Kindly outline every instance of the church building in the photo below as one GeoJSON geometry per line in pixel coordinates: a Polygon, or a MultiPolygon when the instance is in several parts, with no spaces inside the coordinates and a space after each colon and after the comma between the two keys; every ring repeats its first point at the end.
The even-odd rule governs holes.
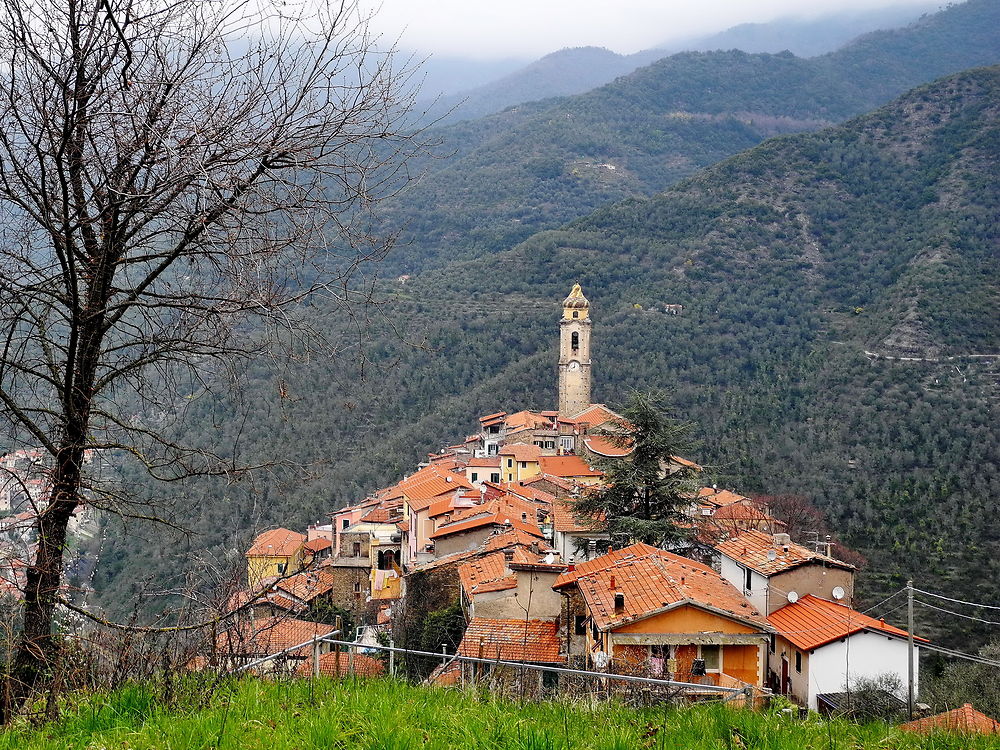
{"type": "Polygon", "coordinates": [[[560,349],[558,369],[559,375],[559,416],[564,418],[576,415],[588,408],[591,404],[591,371],[590,338],[591,332],[590,305],[579,284],[575,284],[568,297],[564,300],[562,317],[560,323],[560,349]]]}

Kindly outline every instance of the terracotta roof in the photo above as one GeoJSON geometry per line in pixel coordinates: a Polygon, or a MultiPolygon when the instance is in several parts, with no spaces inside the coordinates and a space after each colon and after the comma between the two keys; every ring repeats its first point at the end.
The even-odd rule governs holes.
{"type": "Polygon", "coordinates": [[[398,483],[396,487],[400,495],[404,497],[412,510],[417,511],[426,509],[435,500],[448,493],[460,489],[474,489],[463,474],[455,473],[435,465],[431,465],[422,469],[398,483]]]}
{"type": "Polygon", "coordinates": [[[671,456],[670,461],[684,467],[693,469],[697,471],[702,471],[703,467],[696,463],[687,459],[677,456],[671,456]]]}
{"type": "Polygon", "coordinates": [[[503,421],[503,418],[507,416],[506,412],[503,411],[485,416],[479,418],[479,422],[484,426],[488,426],[491,424],[503,421]]]}
{"type": "Polygon", "coordinates": [[[562,478],[549,474],[542,473],[521,481],[520,484],[524,486],[528,486],[540,483],[550,484],[567,492],[571,491],[574,487],[573,483],[562,478]]]}
{"type": "Polygon", "coordinates": [[[586,448],[592,452],[607,457],[623,457],[631,454],[634,449],[632,446],[622,446],[616,445],[612,439],[606,436],[598,435],[590,435],[583,438],[586,448]]]}
{"type": "Polygon", "coordinates": [[[524,522],[519,516],[508,514],[498,510],[465,520],[443,525],[428,538],[434,539],[441,538],[454,534],[489,525],[506,526],[509,520],[510,527],[540,538],[544,535],[535,523],[534,518],[530,518],[528,522],[524,522]]]}
{"type": "Polygon", "coordinates": [[[853,571],[854,566],[847,563],[810,550],[798,544],[776,545],[774,536],[755,530],[748,530],[730,539],[720,543],[715,547],[719,552],[764,576],[768,576],[814,562],[853,571]],[[775,551],[775,557],[772,561],[768,556],[769,551],[775,551]],[[784,552],[784,545],[789,549],[784,552]]]}
{"type": "MultiPolygon", "coordinates": [[[[903,638],[907,638],[907,632],[865,615],[839,603],[826,600],[809,594],[803,596],[796,602],[787,604],[771,614],[767,619],[780,634],[801,650],[811,650],[861,631],[872,631],[903,638]]],[[[928,642],[917,636],[916,640],[928,642]]]]}
{"type": "Polygon", "coordinates": [[[562,456],[542,456],[538,459],[541,473],[563,478],[568,477],[598,477],[603,476],[602,472],[593,469],[578,455],[571,454],[562,456]]]}
{"type": "Polygon", "coordinates": [[[556,495],[545,491],[539,488],[517,484],[508,484],[508,492],[526,500],[531,501],[538,505],[546,506],[551,506],[556,500],[556,495]]]}
{"type": "MultiPolygon", "coordinates": [[[[292,618],[266,617],[243,621],[219,633],[217,637],[217,649],[223,653],[265,655],[272,654],[303,642],[320,635],[328,635],[334,631],[333,626],[304,621],[292,618]]],[[[311,647],[307,646],[293,653],[306,656],[311,647]]]]}
{"type": "Polygon", "coordinates": [[[749,497],[742,496],[728,490],[723,489],[721,490],[710,487],[702,487],[698,493],[698,501],[704,503],[713,505],[717,507],[721,507],[736,503],[744,502],[753,502],[749,497]]]}
{"type": "Polygon", "coordinates": [[[373,508],[362,516],[358,521],[366,523],[391,523],[402,517],[402,511],[401,504],[397,504],[390,502],[373,508]]]}
{"type": "Polygon", "coordinates": [[[247,556],[282,556],[289,557],[294,555],[306,540],[306,535],[284,528],[278,528],[264,532],[257,537],[247,552],[247,556]]]}
{"type": "MultiPolygon", "coordinates": [[[[330,652],[319,656],[320,673],[329,676],[339,675],[343,676],[378,677],[384,673],[384,666],[380,661],[364,654],[356,653],[352,656],[345,652],[330,652]]],[[[311,656],[296,667],[296,673],[300,676],[311,676],[313,672],[313,663],[311,656]]]]}
{"type": "Polygon", "coordinates": [[[962,707],[902,724],[898,728],[904,731],[925,734],[935,731],[946,731],[970,734],[974,733],[983,734],[1000,734],[1000,722],[974,709],[971,704],[965,703],[962,707]]]}
{"type": "Polygon", "coordinates": [[[518,620],[473,618],[466,630],[458,650],[459,655],[532,663],[560,663],[565,660],[560,654],[560,640],[558,636],[556,622],[540,620],[518,620]]]}
{"type": "MultiPolygon", "coordinates": [[[[479,504],[468,499],[449,495],[432,503],[428,508],[428,517],[433,518],[443,515],[450,512],[461,511],[465,511],[477,506],[479,504]]],[[[478,492],[476,497],[479,497],[478,492]]]]}
{"type": "Polygon", "coordinates": [[[552,421],[539,413],[526,410],[522,410],[506,417],[505,422],[508,428],[512,430],[541,428],[551,426],[552,421]]]}
{"type": "Polygon", "coordinates": [[[323,538],[315,538],[304,543],[303,547],[310,552],[315,553],[332,547],[332,543],[329,539],[323,538]]]}
{"type": "Polygon", "coordinates": [[[290,594],[299,600],[307,603],[329,591],[334,585],[335,570],[329,566],[321,566],[314,570],[304,571],[278,581],[274,585],[279,589],[290,594]]]}
{"type": "Polygon", "coordinates": [[[572,416],[564,421],[575,423],[579,425],[596,427],[609,422],[622,423],[624,422],[623,418],[618,414],[603,404],[591,404],[588,408],[577,414],[572,416]]]}
{"type": "Polygon", "coordinates": [[[409,522],[405,520],[401,520],[396,523],[398,529],[402,532],[408,532],[410,528],[409,522]]]}
{"type": "MultiPolygon", "coordinates": [[[[490,554],[481,555],[461,564],[458,569],[460,581],[466,593],[470,598],[476,594],[511,589],[517,586],[517,574],[506,575],[505,551],[498,551],[490,554]]],[[[544,556],[531,551],[529,547],[519,544],[513,547],[512,565],[522,566],[542,566],[544,556]]],[[[543,566],[556,571],[564,569],[564,564],[543,566]]]]}
{"type": "Polygon", "coordinates": [[[489,456],[487,457],[476,457],[470,458],[466,465],[467,468],[474,468],[478,467],[489,468],[498,468],[500,464],[499,456],[489,456]]]}
{"type": "Polygon", "coordinates": [[[577,577],[576,583],[598,628],[605,631],[685,604],[740,622],[762,632],[770,631],[766,618],[727,580],[707,566],[663,550],[655,550],[648,554],[630,559],[621,559],[601,569],[577,577]],[[624,594],[624,608],[616,611],[615,594],[624,594]]]}
{"type": "Polygon", "coordinates": [[[567,571],[559,577],[553,585],[553,589],[575,582],[578,578],[604,569],[622,561],[636,559],[660,552],[656,547],[642,543],[638,543],[610,551],[605,554],[591,560],[577,564],[575,570],[567,571]]]}
{"type": "Polygon", "coordinates": [[[515,461],[524,462],[534,462],[538,461],[541,455],[541,450],[538,446],[519,443],[512,443],[502,447],[499,452],[499,456],[511,456],[515,461]]]}
{"type": "Polygon", "coordinates": [[[552,514],[554,530],[562,533],[599,532],[605,530],[606,519],[601,516],[595,516],[590,524],[582,524],[573,511],[574,499],[564,498],[558,500],[552,504],[552,514]]]}

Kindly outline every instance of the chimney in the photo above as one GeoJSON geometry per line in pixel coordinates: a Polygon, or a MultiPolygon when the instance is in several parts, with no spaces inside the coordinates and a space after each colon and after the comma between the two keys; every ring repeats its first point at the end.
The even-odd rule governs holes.
{"type": "Polygon", "coordinates": [[[536,555],[540,553],[539,543],[537,541],[533,541],[530,545],[530,549],[532,553],[536,555]]]}
{"type": "Polygon", "coordinates": [[[789,545],[791,541],[790,536],[786,533],[775,533],[774,536],[774,542],[776,546],[785,546],[789,545]]]}
{"type": "Polygon", "coordinates": [[[513,571],[511,568],[514,556],[514,548],[511,547],[504,550],[504,575],[509,576],[513,575],[513,571]]]}
{"type": "Polygon", "coordinates": [[[613,552],[614,550],[614,546],[609,544],[607,552],[609,554],[613,552]]]}
{"type": "Polygon", "coordinates": [[[587,547],[588,552],[587,559],[589,560],[593,559],[597,556],[596,549],[596,540],[590,539],[592,540],[588,540],[587,547]]]}
{"type": "Polygon", "coordinates": [[[610,578],[610,589],[615,591],[616,587],[616,578],[613,574],[610,578]]]}
{"type": "Polygon", "coordinates": [[[528,520],[528,516],[527,512],[522,512],[521,517],[521,521],[526,523],[528,520]]]}
{"type": "Polygon", "coordinates": [[[618,592],[614,594],[614,601],[615,613],[620,614],[624,611],[625,603],[625,598],[624,593],[618,592]]]}

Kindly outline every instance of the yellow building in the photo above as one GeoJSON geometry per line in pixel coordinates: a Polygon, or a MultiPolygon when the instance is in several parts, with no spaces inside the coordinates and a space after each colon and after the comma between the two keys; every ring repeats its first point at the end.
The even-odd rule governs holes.
{"type": "Polygon", "coordinates": [[[283,528],[279,528],[264,532],[257,537],[246,554],[247,564],[247,583],[252,588],[259,586],[264,579],[291,575],[302,569],[304,552],[303,546],[306,541],[306,535],[283,528]]]}
{"type": "Polygon", "coordinates": [[[540,474],[539,460],[542,452],[538,446],[517,443],[503,446],[499,452],[501,474],[504,482],[516,483],[540,474]]]}

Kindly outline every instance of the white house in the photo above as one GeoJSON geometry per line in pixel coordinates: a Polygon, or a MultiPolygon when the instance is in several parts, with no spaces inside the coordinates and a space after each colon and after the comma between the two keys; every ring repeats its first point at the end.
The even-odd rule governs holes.
{"type": "MultiPolygon", "coordinates": [[[[899,678],[903,694],[896,697],[905,698],[907,679],[908,632],[865,615],[837,602],[806,595],[770,614],[767,619],[777,632],[769,650],[769,676],[772,689],[797,701],[813,710],[817,709],[819,694],[842,692],[862,680],[892,674],[899,678]]],[[[916,692],[919,673],[919,647],[914,647],[914,688],[916,692]]],[[[928,641],[918,638],[917,643],[928,641]]]]}

